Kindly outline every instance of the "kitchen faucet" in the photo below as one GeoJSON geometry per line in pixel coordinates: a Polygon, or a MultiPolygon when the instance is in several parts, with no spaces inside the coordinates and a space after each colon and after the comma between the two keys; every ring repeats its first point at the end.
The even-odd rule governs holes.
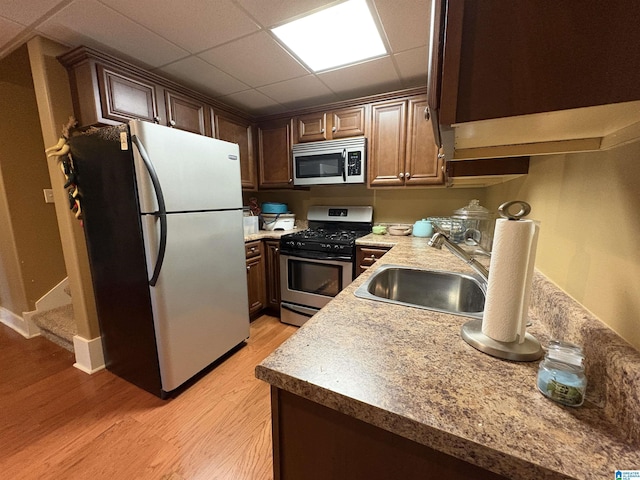
{"type": "Polygon", "coordinates": [[[456,256],[470,266],[477,274],[481,276],[485,287],[487,286],[489,273],[487,269],[470,255],[457,245],[450,240],[451,239],[443,233],[439,231],[434,233],[428,243],[429,246],[434,248],[441,249],[443,244],[456,256]]]}

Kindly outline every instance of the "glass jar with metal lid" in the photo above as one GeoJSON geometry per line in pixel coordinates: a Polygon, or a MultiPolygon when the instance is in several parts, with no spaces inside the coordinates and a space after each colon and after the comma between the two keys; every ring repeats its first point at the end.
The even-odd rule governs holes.
{"type": "Polygon", "coordinates": [[[493,236],[495,224],[495,216],[486,208],[480,205],[479,200],[473,198],[467,206],[456,210],[451,218],[459,221],[460,228],[451,232],[452,240],[457,243],[464,243],[468,245],[478,245],[489,253],[492,248],[493,236]]]}

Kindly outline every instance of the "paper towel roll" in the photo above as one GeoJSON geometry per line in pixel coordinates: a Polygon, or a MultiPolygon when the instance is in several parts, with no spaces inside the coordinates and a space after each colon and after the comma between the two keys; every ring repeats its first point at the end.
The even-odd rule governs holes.
{"type": "Polygon", "coordinates": [[[536,250],[539,226],[534,220],[517,220],[497,219],[495,227],[492,254],[489,272],[487,295],[482,326],[482,333],[495,340],[505,342],[524,341],[531,286],[534,268],[536,250]]]}

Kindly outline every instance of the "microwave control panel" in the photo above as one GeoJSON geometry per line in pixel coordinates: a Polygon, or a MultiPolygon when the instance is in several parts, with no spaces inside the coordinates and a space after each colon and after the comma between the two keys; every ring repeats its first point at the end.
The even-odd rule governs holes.
{"type": "Polygon", "coordinates": [[[355,151],[353,152],[348,152],[348,163],[347,176],[358,176],[362,174],[362,151],[355,151]]]}

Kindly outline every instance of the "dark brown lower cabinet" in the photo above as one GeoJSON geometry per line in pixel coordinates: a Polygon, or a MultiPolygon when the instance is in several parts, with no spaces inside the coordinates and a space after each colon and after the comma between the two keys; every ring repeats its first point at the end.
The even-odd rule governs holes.
{"type": "Polygon", "coordinates": [[[506,480],[506,478],[359,420],[280,389],[271,387],[273,432],[274,480],[388,480],[392,479],[413,480],[438,479],[459,480],[506,480]]]}
{"type": "Polygon", "coordinates": [[[279,244],[279,240],[264,240],[265,252],[265,263],[266,285],[266,307],[275,312],[279,312],[280,306],[280,269],[279,244]]]}
{"type": "Polygon", "coordinates": [[[245,243],[246,258],[247,280],[248,293],[249,313],[252,318],[265,307],[265,274],[262,250],[262,243],[260,240],[245,243]]]}

